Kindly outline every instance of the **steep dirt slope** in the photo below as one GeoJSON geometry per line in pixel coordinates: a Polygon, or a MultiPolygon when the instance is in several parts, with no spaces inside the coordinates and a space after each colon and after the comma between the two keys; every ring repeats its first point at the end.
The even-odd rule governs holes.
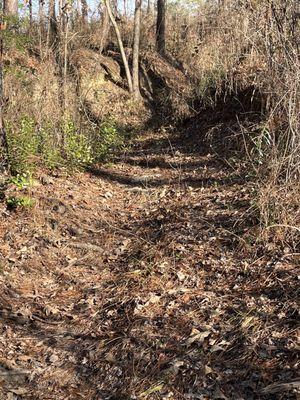
{"type": "Polygon", "coordinates": [[[288,254],[271,257],[263,248],[253,256],[253,217],[249,204],[250,185],[238,172],[230,169],[206,148],[195,146],[186,139],[160,134],[141,137],[132,150],[111,164],[77,176],[41,177],[38,185],[28,190],[37,200],[34,209],[26,212],[10,212],[1,203],[0,250],[1,259],[0,330],[0,374],[2,399],[119,399],[293,399],[297,367],[297,272],[295,261],[288,254]],[[268,386],[275,383],[290,383],[286,386],[268,386]]]}

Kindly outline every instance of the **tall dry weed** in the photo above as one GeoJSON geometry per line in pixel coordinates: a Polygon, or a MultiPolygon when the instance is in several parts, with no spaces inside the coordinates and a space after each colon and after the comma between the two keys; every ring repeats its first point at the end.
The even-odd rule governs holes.
{"type": "Polygon", "coordinates": [[[257,206],[261,216],[263,237],[267,239],[288,237],[294,248],[299,247],[299,235],[300,219],[299,210],[300,198],[299,183],[300,161],[300,70],[299,43],[300,31],[299,22],[300,10],[298,0],[232,1],[228,0],[221,5],[206,2],[191,13],[174,6],[168,22],[169,51],[177,58],[188,75],[192,77],[197,87],[198,95],[202,100],[204,105],[214,106],[217,100],[229,93],[240,93],[247,88],[251,88],[253,100],[257,95],[261,100],[260,122],[249,130],[241,126],[242,137],[245,133],[250,137],[244,142],[258,148],[246,152],[252,156],[251,162],[255,167],[259,184],[258,189],[257,206]]]}

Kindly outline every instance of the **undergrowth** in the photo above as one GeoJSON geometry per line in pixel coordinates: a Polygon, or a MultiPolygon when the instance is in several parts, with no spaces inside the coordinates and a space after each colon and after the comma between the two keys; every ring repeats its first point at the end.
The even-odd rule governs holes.
{"type": "Polygon", "coordinates": [[[23,116],[18,123],[8,124],[7,130],[9,154],[9,161],[12,174],[18,177],[17,180],[22,184],[22,177],[32,174],[40,167],[44,167],[50,170],[61,167],[65,167],[71,169],[84,169],[96,162],[104,161],[115,151],[125,146],[127,137],[124,130],[119,128],[113,121],[104,122],[98,126],[86,128],[81,126],[74,121],[70,120],[62,121],[59,127],[55,127],[51,122],[47,122],[40,126],[36,120],[28,116],[23,116]]]}

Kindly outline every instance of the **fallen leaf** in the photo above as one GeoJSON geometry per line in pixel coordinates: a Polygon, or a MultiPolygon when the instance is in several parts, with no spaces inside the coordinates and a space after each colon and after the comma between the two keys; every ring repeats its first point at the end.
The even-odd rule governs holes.
{"type": "Polygon", "coordinates": [[[210,368],[207,364],[204,369],[205,373],[205,375],[208,375],[212,373],[213,372],[212,368],[210,368]]]}
{"type": "Polygon", "coordinates": [[[149,395],[154,393],[159,392],[163,389],[164,385],[165,384],[161,383],[151,388],[148,389],[139,395],[142,397],[146,397],[149,396],[149,395]]]}
{"type": "Polygon", "coordinates": [[[193,329],[189,338],[186,342],[187,345],[191,345],[192,344],[195,342],[202,344],[207,337],[211,334],[211,331],[207,331],[201,332],[199,330],[195,329],[193,329]]]}
{"type": "Polygon", "coordinates": [[[56,363],[59,359],[60,358],[56,355],[54,354],[49,357],[49,361],[52,363],[56,363]]]}

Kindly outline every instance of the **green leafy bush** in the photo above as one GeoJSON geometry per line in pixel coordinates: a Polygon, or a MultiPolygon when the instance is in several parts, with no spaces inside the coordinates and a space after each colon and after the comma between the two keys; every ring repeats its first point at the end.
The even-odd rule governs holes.
{"type": "Polygon", "coordinates": [[[54,134],[56,128],[50,123],[46,123],[45,125],[39,128],[40,146],[40,152],[43,165],[47,168],[51,170],[57,168],[63,164],[63,159],[58,141],[54,134]]]}
{"type": "Polygon", "coordinates": [[[73,169],[89,167],[93,162],[101,162],[108,158],[112,153],[124,147],[128,136],[124,130],[118,128],[116,124],[112,121],[103,122],[100,126],[94,127],[90,125],[77,126],[75,122],[70,119],[56,125],[50,122],[44,122],[42,126],[32,118],[24,116],[17,122],[8,124],[8,131],[9,159],[12,173],[14,177],[12,182],[18,187],[22,187],[27,185],[28,181],[37,167],[45,167],[49,169],[64,167],[73,169]]]}
{"type": "Polygon", "coordinates": [[[6,204],[9,209],[14,209],[14,210],[19,208],[28,209],[33,207],[35,203],[34,199],[33,199],[30,197],[25,196],[19,197],[11,196],[6,200],[6,204]]]}
{"type": "Polygon", "coordinates": [[[39,144],[40,140],[36,132],[35,122],[34,119],[27,117],[23,117],[20,121],[18,127],[12,126],[8,126],[8,136],[9,156],[9,160],[11,168],[13,174],[21,174],[31,172],[35,169],[35,167],[39,150],[39,144]]]}
{"type": "Polygon", "coordinates": [[[21,174],[17,174],[17,175],[10,178],[10,183],[14,184],[17,188],[21,190],[32,186],[33,184],[33,180],[31,175],[27,173],[23,173],[21,174]]]}
{"type": "Polygon", "coordinates": [[[68,121],[63,124],[63,132],[65,140],[65,147],[66,157],[70,166],[77,167],[82,167],[90,165],[93,161],[92,149],[90,141],[88,137],[80,132],[76,127],[73,121],[68,121]]]}
{"type": "Polygon", "coordinates": [[[116,124],[112,121],[103,122],[99,129],[96,133],[94,140],[93,150],[94,154],[95,160],[99,162],[104,160],[114,151],[123,148],[125,143],[125,132],[122,130],[117,128],[116,124]]]}

